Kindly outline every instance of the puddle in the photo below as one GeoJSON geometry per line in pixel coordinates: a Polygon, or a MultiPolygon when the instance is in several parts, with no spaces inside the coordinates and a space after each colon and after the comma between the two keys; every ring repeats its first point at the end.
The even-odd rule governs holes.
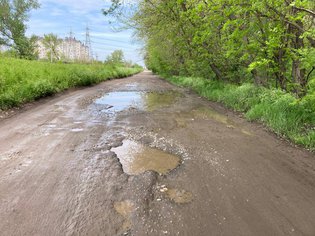
{"type": "Polygon", "coordinates": [[[202,107],[192,111],[193,114],[195,118],[208,119],[212,119],[221,123],[225,124],[227,128],[235,129],[239,128],[241,132],[242,133],[248,136],[253,136],[253,134],[251,132],[244,129],[240,128],[235,125],[233,121],[232,121],[226,116],[217,112],[216,111],[206,107],[202,107]]]}
{"type": "Polygon", "coordinates": [[[112,149],[112,151],[116,153],[123,167],[124,172],[131,175],[137,175],[149,170],[158,172],[165,175],[178,166],[180,162],[180,158],[178,157],[154,148],[148,147],[130,140],[124,140],[122,146],[112,149]]]}
{"type": "Polygon", "coordinates": [[[127,230],[131,229],[131,215],[134,210],[134,205],[131,201],[127,200],[126,201],[116,202],[114,203],[114,207],[117,213],[122,216],[125,220],[122,227],[124,231],[129,231],[127,230]]]}
{"type": "Polygon", "coordinates": [[[195,118],[208,119],[212,119],[219,122],[227,125],[231,125],[232,123],[228,118],[228,117],[219,113],[212,109],[206,107],[203,107],[196,109],[192,111],[193,114],[195,118]]]}
{"type": "Polygon", "coordinates": [[[142,92],[127,91],[123,92],[115,92],[109,93],[98,99],[95,102],[96,105],[101,105],[103,109],[102,112],[119,112],[125,110],[134,108],[143,110],[152,111],[159,108],[172,105],[176,102],[177,98],[181,96],[181,94],[177,92],[173,91],[163,92],[147,92],[149,93],[142,92]]]}
{"type": "Polygon", "coordinates": [[[104,110],[104,111],[119,112],[127,109],[132,107],[141,108],[143,107],[143,97],[142,99],[143,94],[139,92],[113,92],[107,94],[101,98],[97,99],[94,104],[106,106],[104,110]]]}
{"type": "Polygon", "coordinates": [[[168,189],[165,193],[168,198],[176,203],[180,204],[189,203],[193,200],[193,196],[192,193],[185,190],[173,189],[168,189]]]}
{"type": "Polygon", "coordinates": [[[162,107],[169,106],[175,103],[176,101],[182,94],[178,92],[174,91],[169,91],[161,93],[154,92],[146,93],[145,96],[145,104],[146,108],[148,111],[152,111],[156,109],[158,109],[162,107]]]}
{"type": "Polygon", "coordinates": [[[140,85],[137,83],[132,83],[125,86],[128,88],[131,89],[135,89],[140,85]]]}
{"type": "Polygon", "coordinates": [[[71,129],[71,132],[82,132],[84,130],[81,128],[75,128],[71,129]]]}

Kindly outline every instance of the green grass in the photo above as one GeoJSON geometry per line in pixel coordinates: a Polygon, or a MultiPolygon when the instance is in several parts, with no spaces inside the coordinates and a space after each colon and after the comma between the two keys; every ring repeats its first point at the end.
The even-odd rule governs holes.
{"type": "Polygon", "coordinates": [[[40,98],[52,95],[70,88],[76,87],[87,86],[99,83],[108,79],[125,77],[141,71],[143,68],[126,68],[112,65],[96,64],[70,64],[54,63],[35,61],[30,61],[3,57],[5,58],[0,58],[0,109],[3,110],[18,106],[22,104],[36,100],[40,98]]]}
{"type": "Polygon", "coordinates": [[[256,120],[262,122],[272,130],[278,134],[287,138],[294,142],[315,151],[315,94],[309,94],[300,100],[289,94],[276,89],[268,89],[255,86],[252,84],[235,85],[201,78],[185,77],[171,77],[165,78],[174,84],[186,87],[191,88],[202,96],[210,100],[220,102],[232,109],[243,112],[248,120],[252,121],[256,120]]]}

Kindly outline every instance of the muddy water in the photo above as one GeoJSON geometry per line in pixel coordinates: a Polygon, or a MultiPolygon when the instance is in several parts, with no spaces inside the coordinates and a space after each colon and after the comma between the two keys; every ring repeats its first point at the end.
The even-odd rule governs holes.
{"type": "Polygon", "coordinates": [[[150,170],[162,174],[166,174],[177,167],[180,163],[180,158],[178,157],[154,148],[148,147],[142,144],[140,144],[130,140],[125,140],[122,146],[112,149],[112,151],[116,153],[123,167],[124,172],[131,175],[137,175],[145,172],[150,170]]]}
{"type": "Polygon", "coordinates": [[[168,91],[166,92],[160,92],[162,93],[154,92],[147,93],[144,95],[145,107],[146,105],[146,110],[151,111],[167,106],[169,106],[173,104],[177,101],[177,99],[181,97],[182,95],[181,93],[174,91],[168,91]]]}
{"type": "Polygon", "coordinates": [[[215,110],[205,107],[201,107],[192,111],[192,115],[196,118],[205,119],[211,119],[224,124],[228,125],[233,126],[233,122],[228,119],[228,117],[215,111],[215,110]]]}
{"type": "Polygon", "coordinates": [[[124,218],[124,222],[122,226],[122,230],[125,231],[127,231],[131,229],[131,215],[134,210],[134,205],[131,201],[127,200],[126,201],[116,202],[114,204],[114,208],[118,214],[122,216],[124,218]]]}
{"type": "Polygon", "coordinates": [[[248,136],[254,136],[250,131],[238,126],[230,119],[225,115],[218,112],[208,107],[203,107],[203,106],[190,110],[192,111],[178,113],[174,118],[177,125],[177,128],[187,128],[188,123],[196,119],[207,120],[213,120],[217,122],[221,123],[227,127],[228,128],[235,129],[239,130],[242,134],[244,134],[248,136]]]}
{"type": "Polygon", "coordinates": [[[180,204],[189,203],[193,200],[193,196],[191,192],[185,190],[181,190],[173,188],[172,188],[170,189],[169,189],[165,192],[167,197],[174,202],[180,204]]]}

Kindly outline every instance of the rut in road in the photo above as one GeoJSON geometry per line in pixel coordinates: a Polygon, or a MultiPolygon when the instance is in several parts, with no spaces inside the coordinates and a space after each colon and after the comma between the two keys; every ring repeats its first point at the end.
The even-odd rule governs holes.
{"type": "Polygon", "coordinates": [[[315,235],[315,164],[314,155],[303,150],[295,148],[271,134],[259,125],[247,122],[243,118],[219,105],[205,100],[188,90],[176,87],[147,72],[129,78],[109,81],[96,86],[78,90],[44,100],[0,122],[0,235],[188,235],[315,235]]]}

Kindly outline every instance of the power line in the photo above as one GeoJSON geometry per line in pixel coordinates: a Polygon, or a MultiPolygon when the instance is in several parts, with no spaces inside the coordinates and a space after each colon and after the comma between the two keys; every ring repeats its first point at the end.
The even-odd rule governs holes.
{"type": "Polygon", "coordinates": [[[115,42],[126,43],[130,43],[128,41],[124,41],[120,40],[110,39],[102,37],[96,37],[92,36],[92,38],[94,38],[98,40],[107,41],[115,42]]]}
{"type": "MultiPolygon", "coordinates": [[[[140,49],[124,46],[119,45],[107,44],[95,44],[97,45],[93,47],[96,48],[94,47],[104,48],[104,46],[112,47],[117,48],[128,50],[138,50],[140,49]]],[[[92,43],[94,44],[93,40],[92,43]]]]}
{"type": "MultiPolygon", "coordinates": [[[[110,51],[109,52],[114,50],[116,49],[111,48],[97,47],[94,46],[95,49],[106,51],[110,51]]],[[[128,49],[123,49],[123,51],[130,52],[134,52],[134,50],[128,49]]],[[[118,46],[117,48],[119,48],[118,46]]]]}
{"type": "Polygon", "coordinates": [[[85,45],[88,49],[88,54],[87,52],[88,58],[88,60],[90,60],[92,56],[93,59],[93,53],[92,48],[90,35],[89,28],[87,25],[86,30],[86,34],[85,45]]]}

